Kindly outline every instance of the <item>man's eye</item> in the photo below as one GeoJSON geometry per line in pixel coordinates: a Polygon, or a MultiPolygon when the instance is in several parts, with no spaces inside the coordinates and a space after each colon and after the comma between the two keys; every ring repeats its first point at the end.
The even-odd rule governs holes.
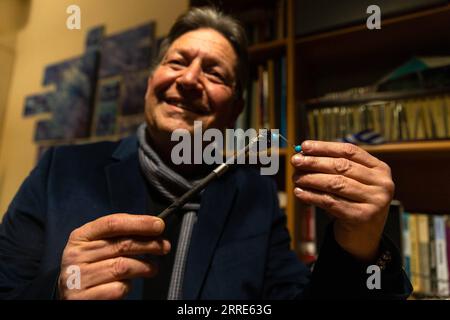
{"type": "Polygon", "coordinates": [[[184,65],[182,61],[180,60],[169,60],[168,63],[172,65],[182,66],[184,65]]]}
{"type": "Polygon", "coordinates": [[[208,74],[218,80],[222,82],[225,80],[224,76],[218,72],[214,71],[209,71],[208,74]]]}

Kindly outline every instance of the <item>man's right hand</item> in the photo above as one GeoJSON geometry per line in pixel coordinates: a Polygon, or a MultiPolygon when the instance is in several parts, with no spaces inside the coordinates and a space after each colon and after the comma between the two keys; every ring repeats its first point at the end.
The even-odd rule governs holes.
{"type": "Polygon", "coordinates": [[[63,253],[61,265],[61,271],[58,282],[59,295],[61,299],[121,299],[130,291],[130,279],[141,277],[151,277],[157,274],[156,266],[146,261],[139,260],[133,256],[148,254],[157,255],[166,255],[170,250],[170,243],[160,237],[165,227],[163,220],[154,216],[123,214],[119,213],[102,217],[86,224],[72,232],[63,253]],[[77,266],[80,271],[80,289],[69,288],[68,281],[70,274],[65,271],[71,266],[77,266]]]}

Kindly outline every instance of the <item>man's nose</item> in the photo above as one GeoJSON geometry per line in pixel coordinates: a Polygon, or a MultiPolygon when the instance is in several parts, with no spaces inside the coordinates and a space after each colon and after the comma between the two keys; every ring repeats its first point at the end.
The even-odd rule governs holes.
{"type": "Polygon", "coordinates": [[[194,61],[188,67],[184,69],[183,73],[176,81],[179,86],[184,89],[191,90],[201,90],[202,86],[201,88],[200,78],[202,71],[201,67],[198,62],[194,61]]]}

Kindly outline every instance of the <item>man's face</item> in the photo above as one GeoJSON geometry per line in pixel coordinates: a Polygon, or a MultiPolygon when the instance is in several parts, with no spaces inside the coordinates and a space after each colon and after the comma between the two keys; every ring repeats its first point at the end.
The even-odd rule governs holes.
{"type": "Polygon", "coordinates": [[[162,61],[149,79],[146,96],[146,118],[151,135],[155,138],[164,136],[179,128],[188,129],[192,134],[194,127],[194,121],[202,121],[204,130],[210,128],[216,128],[221,129],[232,126],[241,110],[242,102],[234,97],[235,81],[235,69],[237,57],[230,43],[219,33],[211,29],[199,29],[184,34],[173,42],[162,61]]]}

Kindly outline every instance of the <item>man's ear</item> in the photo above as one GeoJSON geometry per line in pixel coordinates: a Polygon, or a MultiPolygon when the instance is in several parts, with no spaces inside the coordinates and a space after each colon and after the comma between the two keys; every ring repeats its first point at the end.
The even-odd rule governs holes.
{"type": "Polygon", "coordinates": [[[240,114],[243,110],[245,105],[245,102],[243,98],[237,98],[235,102],[234,102],[232,115],[231,115],[230,119],[230,123],[228,124],[229,128],[233,128],[235,127],[235,123],[240,114]]]}

